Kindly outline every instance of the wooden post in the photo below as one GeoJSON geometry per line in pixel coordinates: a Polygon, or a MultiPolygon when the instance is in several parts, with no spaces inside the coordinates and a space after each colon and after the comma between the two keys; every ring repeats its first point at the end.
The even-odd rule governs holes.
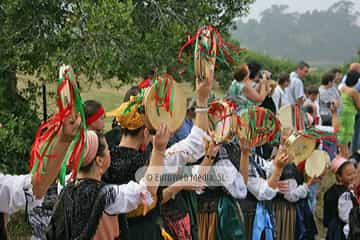
{"type": "Polygon", "coordinates": [[[43,103],[43,120],[46,121],[47,119],[47,105],[46,90],[46,86],[44,83],[42,86],[43,103]]]}

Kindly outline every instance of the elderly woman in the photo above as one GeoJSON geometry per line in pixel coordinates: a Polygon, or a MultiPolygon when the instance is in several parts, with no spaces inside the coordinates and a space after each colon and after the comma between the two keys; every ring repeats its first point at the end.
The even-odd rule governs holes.
{"type": "Polygon", "coordinates": [[[149,172],[154,169],[161,172],[164,159],[163,156],[170,134],[166,125],[162,124],[153,139],[154,147],[150,161],[149,166],[144,178],[138,183],[132,181],[123,185],[108,185],[100,181],[103,175],[110,165],[110,153],[104,136],[99,133],[91,131],[87,131],[87,147],[85,157],[76,180],[67,185],[63,190],[56,205],[53,217],[49,226],[49,230],[47,234],[48,239],[115,239],[119,237],[119,231],[117,221],[117,214],[128,212],[137,208],[141,202],[144,206],[144,215],[146,212],[146,206],[152,203],[152,196],[157,191],[158,183],[146,176],[153,174],[162,174],[159,172],[149,172]]]}

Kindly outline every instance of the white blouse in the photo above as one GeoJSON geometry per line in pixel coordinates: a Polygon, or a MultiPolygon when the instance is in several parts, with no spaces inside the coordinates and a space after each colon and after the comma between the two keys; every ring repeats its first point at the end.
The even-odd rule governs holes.
{"type": "Polygon", "coordinates": [[[147,188],[143,182],[137,183],[131,180],[129,183],[121,185],[116,185],[112,184],[105,187],[108,188],[112,188],[115,192],[115,200],[109,205],[105,208],[105,212],[110,215],[125,213],[129,212],[135,209],[142,203],[141,199],[140,194],[143,194],[147,205],[151,204],[153,200],[151,194],[147,189],[147,188]]]}
{"type": "Polygon", "coordinates": [[[193,126],[190,134],[184,139],[173,145],[165,151],[164,168],[164,173],[178,173],[179,167],[183,166],[188,163],[193,163],[205,155],[205,146],[204,139],[208,139],[209,137],[206,132],[197,126],[193,126]]]}
{"type": "Polygon", "coordinates": [[[32,189],[32,184],[31,182],[32,178],[31,174],[23,175],[4,175],[0,172],[0,212],[5,213],[13,213],[17,211],[26,207],[27,203],[30,210],[36,206],[41,205],[42,199],[36,200],[33,194],[32,189]]]}
{"type": "MultiPolygon", "coordinates": [[[[249,176],[247,185],[248,189],[249,192],[254,195],[255,198],[260,201],[266,200],[270,200],[274,198],[278,192],[278,189],[274,189],[269,186],[266,179],[262,178],[254,165],[250,160],[249,165],[249,176]]],[[[272,161],[268,161],[256,154],[253,154],[249,157],[253,157],[253,159],[257,164],[264,172],[266,176],[266,178],[270,177],[272,172],[273,166],[272,161]]]]}
{"type": "MultiPolygon", "coordinates": [[[[219,181],[222,185],[229,193],[233,198],[238,199],[242,199],[246,198],[247,194],[247,187],[243,178],[239,171],[230,160],[225,148],[221,147],[219,151],[220,160],[219,160],[214,164],[213,169],[216,176],[223,176],[224,181],[219,181]]],[[[197,174],[201,165],[194,165],[192,172],[193,174],[197,174]]],[[[203,191],[195,191],[199,194],[203,194],[203,191]]],[[[239,160],[240,162],[240,155],[239,160]]]]}

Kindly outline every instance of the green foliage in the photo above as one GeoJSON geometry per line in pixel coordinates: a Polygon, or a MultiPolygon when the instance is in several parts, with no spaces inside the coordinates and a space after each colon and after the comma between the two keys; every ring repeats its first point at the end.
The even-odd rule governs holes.
{"type": "Polygon", "coordinates": [[[26,1],[16,0],[3,0],[0,9],[5,17],[0,19],[1,28],[0,43],[4,42],[8,53],[4,62],[16,64],[18,70],[31,73],[35,73],[47,79],[54,80],[59,64],[63,62],[72,64],[76,72],[85,74],[92,82],[100,82],[104,79],[115,77],[125,82],[131,82],[136,77],[140,76],[154,66],[163,69],[170,64],[174,65],[176,61],[177,51],[188,35],[193,33],[200,25],[213,23],[225,32],[232,23],[232,19],[247,14],[249,5],[255,0],[219,1],[198,0],[176,1],[131,0],[121,1],[116,0],[98,1],[82,0],[78,1],[64,0],[47,1],[43,0],[26,1]]]}
{"type": "Polygon", "coordinates": [[[345,61],[348,61],[355,57],[360,44],[358,36],[360,36],[360,27],[355,24],[359,12],[354,11],[354,4],[350,1],[339,1],[326,10],[316,10],[303,13],[289,12],[289,7],[286,5],[274,5],[262,13],[262,18],[258,21],[251,18],[247,23],[240,20],[236,22],[237,29],[233,31],[233,37],[242,41],[246,46],[255,51],[263,52],[272,56],[277,56],[290,58],[297,61],[302,60],[310,61],[314,65],[328,65],[341,64],[345,61]]]}
{"type": "Polygon", "coordinates": [[[37,108],[36,99],[38,87],[35,85],[29,82],[28,85],[22,93],[23,98],[19,97],[13,105],[11,110],[2,109],[0,112],[0,123],[2,124],[2,128],[0,128],[0,172],[3,172],[13,174],[23,174],[28,172],[28,162],[30,149],[38,126],[40,121],[37,116],[35,109],[37,108]]]}

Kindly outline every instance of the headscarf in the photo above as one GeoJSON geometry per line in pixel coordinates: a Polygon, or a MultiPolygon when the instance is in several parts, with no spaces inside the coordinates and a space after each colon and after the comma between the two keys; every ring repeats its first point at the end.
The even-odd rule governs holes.
{"type": "Polygon", "coordinates": [[[116,119],[122,128],[125,128],[129,130],[135,130],[140,128],[144,126],[145,125],[143,117],[141,113],[139,113],[138,109],[140,105],[139,101],[137,101],[137,97],[135,96],[131,96],[129,101],[123,103],[116,109],[110,112],[106,112],[106,116],[109,116],[116,117],[116,119]]]}
{"type": "Polygon", "coordinates": [[[350,161],[346,160],[348,159],[342,157],[338,155],[335,159],[332,160],[331,164],[331,168],[332,172],[336,174],[338,170],[339,170],[342,165],[350,161]]]}
{"type": "Polygon", "coordinates": [[[88,130],[87,132],[86,145],[86,149],[84,159],[82,166],[83,167],[87,166],[88,165],[93,161],[96,156],[99,146],[99,140],[98,135],[94,132],[96,131],[88,130]]]}

